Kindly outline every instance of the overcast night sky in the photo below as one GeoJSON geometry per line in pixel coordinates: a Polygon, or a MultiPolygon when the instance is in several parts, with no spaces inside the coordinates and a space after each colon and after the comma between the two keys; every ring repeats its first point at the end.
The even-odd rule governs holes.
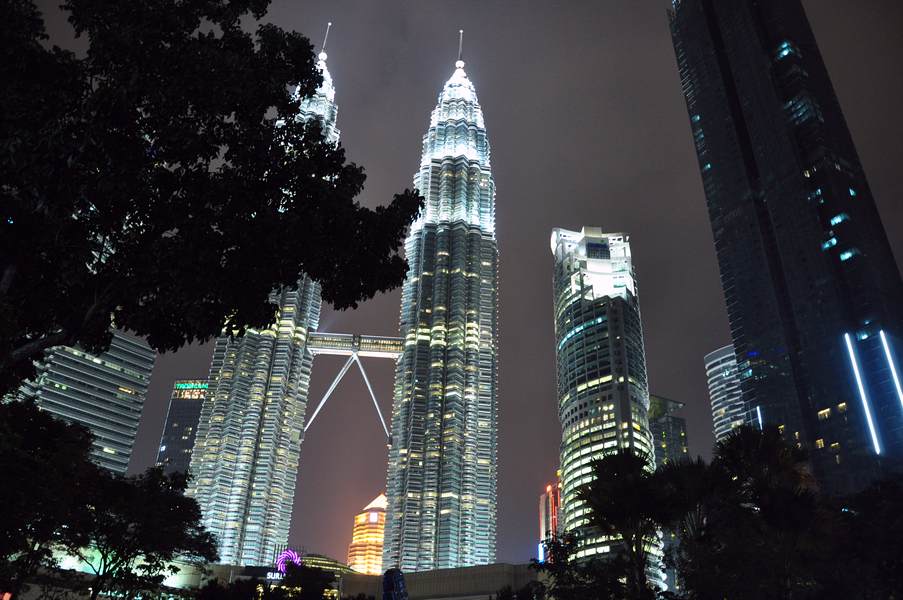
{"type": "MultiPolygon", "coordinates": [[[[366,167],[368,179],[362,202],[374,207],[410,185],[420,157],[421,139],[440,88],[453,72],[459,27],[465,29],[464,57],[485,114],[497,191],[497,234],[500,251],[500,387],[498,561],[523,563],[536,554],[538,497],[557,467],[560,432],[556,411],[549,238],[552,227],[601,226],[604,230],[629,232],[638,279],[651,392],[685,402],[691,452],[708,458],[712,442],[711,419],[702,364],[703,354],[730,342],[711,233],[668,28],[664,0],[390,2],[285,0],[274,2],[266,20],[305,33],[318,48],[327,22],[332,21],[327,61],[335,83],[342,143],[350,159],[366,167]]],[[[898,0],[809,0],[804,2],[898,260],[903,256],[903,204],[899,199],[903,130],[903,4],[898,0]]],[[[324,409],[304,441],[290,544],[345,560],[354,514],[384,489],[386,462],[385,440],[360,375],[352,370],[324,409]]],[[[130,470],[145,469],[154,461],[173,379],[207,376],[212,345],[192,347],[158,358],[130,470]]],[[[398,335],[399,290],[344,313],[324,307],[321,331],[398,335]]],[[[392,362],[364,359],[384,412],[391,411],[392,362]]],[[[310,403],[317,403],[345,359],[322,356],[315,361],[310,403]]],[[[43,1],[52,40],[66,46],[71,35],[55,0],[43,1]]]]}

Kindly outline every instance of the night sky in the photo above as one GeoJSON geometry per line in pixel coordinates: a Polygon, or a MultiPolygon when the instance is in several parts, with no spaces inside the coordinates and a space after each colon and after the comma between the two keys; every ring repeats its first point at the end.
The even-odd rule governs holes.
{"type": "MultiPolygon", "coordinates": [[[[465,29],[464,58],[485,114],[497,191],[497,235],[500,251],[500,385],[498,562],[525,562],[536,553],[538,496],[557,468],[560,433],[556,406],[549,238],[552,227],[601,226],[604,230],[629,232],[638,279],[651,392],[685,402],[691,453],[710,457],[711,420],[702,362],[703,355],[730,341],[709,223],[675,62],[663,0],[624,0],[549,2],[451,2],[281,1],[274,3],[266,19],[309,36],[318,47],[327,21],[332,21],[327,61],[336,86],[341,139],[350,159],[367,167],[368,179],[362,203],[374,207],[409,185],[420,158],[421,140],[440,89],[453,72],[459,27],[465,29]]],[[[897,0],[809,0],[804,2],[897,257],[903,257],[903,206],[899,195],[903,131],[903,4],[897,0]]],[[[351,370],[304,440],[290,544],[345,560],[353,515],[384,489],[387,452],[382,431],[359,374],[351,370]]],[[[211,347],[192,347],[158,358],[130,470],[145,469],[154,461],[173,379],[207,376],[211,347]]],[[[399,290],[368,301],[356,311],[336,312],[324,306],[320,331],[398,335],[399,290]]],[[[364,359],[384,412],[390,412],[393,365],[388,360],[364,359]]],[[[321,356],[314,365],[309,415],[345,359],[321,356]]],[[[54,0],[45,1],[50,37],[61,44],[71,36],[54,0]]]]}

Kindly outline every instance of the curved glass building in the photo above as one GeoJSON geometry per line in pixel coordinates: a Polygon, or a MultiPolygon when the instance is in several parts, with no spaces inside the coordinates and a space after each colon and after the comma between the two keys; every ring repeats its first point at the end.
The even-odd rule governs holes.
{"type": "Polygon", "coordinates": [[[557,370],[558,409],[562,430],[561,454],[562,502],[564,513],[564,530],[579,534],[578,558],[608,554],[619,540],[599,533],[588,527],[588,509],[576,496],[578,489],[592,480],[590,462],[609,453],[625,449],[650,458],[650,468],[654,468],[654,452],[648,420],[649,398],[640,309],[628,235],[624,233],[603,233],[599,228],[585,227],[579,232],[556,228],[551,235],[551,248],[555,263],[553,276],[557,370]]]}
{"type": "MultiPolygon", "coordinates": [[[[256,566],[272,563],[277,553],[287,544],[303,434],[313,354],[308,350],[309,334],[318,328],[321,305],[321,287],[303,274],[296,288],[274,292],[269,300],[278,306],[275,322],[266,329],[248,331],[244,336],[232,338],[226,332],[216,340],[207,393],[201,412],[190,468],[194,477],[187,491],[188,495],[195,497],[202,510],[204,527],[217,537],[221,563],[256,566]]],[[[337,114],[331,77],[326,67],[326,52],[320,52],[318,66],[323,76],[323,83],[313,96],[302,100],[298,119],[320,119],[326,140],[337,144],[339,132],[335,125],[337,114]]]]}
{"type": "Polygon", "coordinates": [[[746,422],[744,405],[741,395],[739,376],[733,345],[727,345],[704,356],[707,385],[710,399],[713,418],[713,431],[716,443],[725,439],[733,429],[742,425],[746,422]]]}
{"type": "Polygon", "coordinates": [[[406,572],[494,563],[496,547],[497,413],[497,246],[494,228],[494,184],[490,166],[490,150],[481,109],[474,88],[459,59],[452,77],[444,85],[424,136],[422,158],[413,182],[425,199],[425,207],[411,227],[405,245],[409,269],[402,293],[400,329],[405,346],[397,365],[387,475],[388,508],[382,568],[398,567],[406,572]]]}

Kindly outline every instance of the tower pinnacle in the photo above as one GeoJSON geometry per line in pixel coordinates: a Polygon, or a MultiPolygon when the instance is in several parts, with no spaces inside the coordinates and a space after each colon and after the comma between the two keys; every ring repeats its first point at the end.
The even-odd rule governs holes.
{"type": "Polygon", "coordinates": [[[456,68],[463,68],[465,64],[462,58],[463,44],[463,29],[459,29],[459,44],[458,55],[457,60],[455,64],[456,68]]]}
{"type": "Polygon", "coordinates": [[[317,57],[322,61],[326,61],[328,56],[326,52],[328,37],[332,22],[328,22],[322,45],[321,46],[321,51],[317,57]]]}

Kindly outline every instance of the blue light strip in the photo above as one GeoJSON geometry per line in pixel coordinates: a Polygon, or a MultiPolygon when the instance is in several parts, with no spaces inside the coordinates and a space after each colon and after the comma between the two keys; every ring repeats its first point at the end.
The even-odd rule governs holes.
{"type": "Polygon", "coordinates": [[[760,430],[763,430],[763,421],[762,414],[760,406],[756,405],[756,411],[760,430]]]}
{"type": "Polygon", "coordinates": [[[903,389],[901,389],[901,385],[891,354],[888,342],[887,343],[886,335],[882,329],[879,334],[885,353],[887,360],[901,405],[903,407],[903,389]]]}
{"type": "Polygon", "coordinates": [[[881,451],[876,432],[873,422],[870,409],[852,344],[851,339],[849,334],[845,332],[844,337],[860,396],[864,409],[868,425],[876,454],[880,455],[881,451]]]}

